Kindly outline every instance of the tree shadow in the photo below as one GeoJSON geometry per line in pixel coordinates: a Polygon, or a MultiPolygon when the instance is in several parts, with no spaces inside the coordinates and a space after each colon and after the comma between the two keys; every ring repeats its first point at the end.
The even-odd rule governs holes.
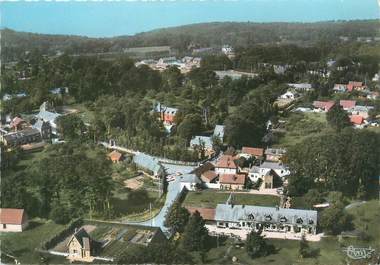
{"type": "Polygon", "coordinates": [[[39,226],[43,225],[43,224],[42,222],[34,221],[29,221],[29,223],[26,229],[27,230],[31,230],[39,226]]]}

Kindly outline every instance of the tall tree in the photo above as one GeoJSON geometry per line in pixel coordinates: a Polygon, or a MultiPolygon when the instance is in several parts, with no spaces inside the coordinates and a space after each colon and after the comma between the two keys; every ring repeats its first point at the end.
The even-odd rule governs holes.
{"type": "Polygon", "coordinates": [[[197,251],[202,250],[205,246],[206,242],[208,238],[208,231],[206,227],[205,226],[205,222],[198,211],[196,211],[196,212],[192,214],[184,231],[182,239],[182,245],[185,250],[193,251],[197,251]]]}
{"type": "Polygon", "coordinates": [[[334,204],[322,212],[320,220],[320,224],[321,228],[326,232],[324,233],[336,235],[343,231],[350,230],[352,229],[352,217],[348,214],[346,213],[344,209],[344,205],[342,203],[338,202],[339,203],[334,204]]]}
{"type": "Polygon", "coordinates": [[[165,222],[165,226],[170,228],[173,233],[177,232],[181,233],[184,231],[185,227],[188,222],[190,214],[187,210],[186,208],[180,206],[182,205],[177,201],[171,207],[168,212],[166,216],[165,222]]]}
{"type": "Polygon", "coordinates": [[[350,121],[347,112],[338,104],[340,103],[335,103],[335,104],[331,109],[329,112],[327,112],[326,118],[328,122],[335,130],[340,131],[344,128],[350,126],[350,121]]]}
{"type": "Polygon", "coordinates": [[[252,230],[248,235],[246,240],[245,247],[246,250],[249,256],[252,258],[260,257],[269,255],[273,250],[273,246],[268,244],[261,234],[261,231],[257,232],[256,232],[252,230]]]}
{"type": "Polygon", "coordinates": [[[82,120],[79,116],[75,114],[70,114],[72,115],[67,115],[61,116],[57,118],[57,122],[58,130],[63,136],[66,140],[72,140],[77,139],[81,137],[85,129],[85,128],[84,124],[82,120]]]}

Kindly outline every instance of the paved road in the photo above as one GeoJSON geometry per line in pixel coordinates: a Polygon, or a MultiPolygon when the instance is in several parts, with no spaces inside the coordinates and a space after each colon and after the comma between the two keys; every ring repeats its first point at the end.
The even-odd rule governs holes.
{"type": "Polygon", "coordinates": [[[346,206],[345,205],[345,209],[349,209],[354,207],[359,206],[366,203],[366,201],[361,201],[357,202],[354,202],[346,206]]]}
{"type": "MultiPolygon", "coordinates": [[[[180,178],[176,178],[176,181],[169,182],[168,189],[166,196],[165,204],[157,215],[151,219],[147,221],[141,222],[125,222],[128,224],[136,224],[144,226],[160,227],[163,232],[167,234],[169,233],[168,228],[164,227],[165,217],[168,210],[180,194],[182,191],[181,187],[180,178]]],[[[183,166],[167,164],[163,164],[166,170],[169,175],[175,175],[175,173],[179,172],[183,174],[191,172],[195,168],[188,166],[183,166]]]]}

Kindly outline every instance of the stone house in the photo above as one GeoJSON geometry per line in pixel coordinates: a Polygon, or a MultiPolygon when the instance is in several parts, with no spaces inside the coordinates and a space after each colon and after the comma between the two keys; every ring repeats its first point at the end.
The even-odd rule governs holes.
{"type": "Polygon", "coordinates": [[[84,228],[79,229],[75,231],[75,232],[68,241],[67,246],[69,250],[69,254],[67,257],[71,262],[75,261],[86,262],[92,262],[94,259],[94,242],[84,228]]]}

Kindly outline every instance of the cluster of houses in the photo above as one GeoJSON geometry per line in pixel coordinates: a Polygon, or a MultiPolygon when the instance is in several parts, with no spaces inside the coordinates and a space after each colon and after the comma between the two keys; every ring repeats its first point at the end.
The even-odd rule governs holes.
{"type": "Polygon", "coordinates": [[[362,82],[354,81],[349,81],[349,83],[347,84],[335,84],[333,90],[336,93],[344,93],[348,92],[359,91],[364,94],[365,94],[367,99],[375,99],[379,98],[380,94],[379,92],[375,91],[370,91],[366,85],[362,82]]]}
{"type": "Polygon", "coordinates": [[[253,78],[258,76],[258,74],[256,73],[245,72],[234,70],[217,70],[215,71],[214,71],[218,79],[221,80],[227,77],[231,78],[232,80],[236,80],[240,79],[244,76],[248,78],[253,78]]]}
{"type": "Polygon", "coordinates": [[[57,126],[57,118],[62,115],[54,111],[48,102],[44,102],[40,107],[40,111],[35,115],[33,124],[31,124],[27,121],[17,116],[2,124],[0,132],[0,140],[7,148],[11,149],[17,147],[21,147],[22,149],[29,150],[43,147],[43,142],[49,140],[54,137],[58,137],[57,126]]]}
{"type": "Polygon", "coordinates": [[[357,105],[355,100],[341,100],[337,103],[333,101],[315,101],[313,102],[314,110],[312,111],[319,112],[329,112],[334,105],[335,107],[335,104],[339,104],[341,108],[343,108],[349,115],[351,123],[357,128],[362,128],[372,123],[369,119],[369,111],[373,109],[375,107],[371,106],[367,106],[357,105]]]}
{"type": "Polygon", "coordinates": [[[182,73],[186,73],[190,71],[191,69],[200,67],[201,59],[200,57],[196,57],[186,56],[181,59],[177,59],[176,57],[168,57],[160,58],[159,60],[149,59],[143,60],[135,63],[136,68],[137,67],[141,65],[146,65],[153,69],[154,70],[162,71],[166,69],[171,66],[175,66],[179,68],[181,72],[182,73]]]}
{"type": "Polygon", "coordinates": [[[271,148],[263,149],[264,148],[243,147],[240,153],[236,155],[228,155],[224,154],[217,159],[215,163],[207,162],[198,168],[193,173],[200,178],[203,184],[207,188],[225,190],[244,190],[248,189],[247,183],[258,183],[260,189],[273,189],[278,188],[286,182],[286,178],[290,173],[286,165],[281,162],[282,157],[286,154],[286,149],[271,148]],[[248,166],[246,166],[239,163],[242,157],[246,161],[250,161],[248,166]]]}

